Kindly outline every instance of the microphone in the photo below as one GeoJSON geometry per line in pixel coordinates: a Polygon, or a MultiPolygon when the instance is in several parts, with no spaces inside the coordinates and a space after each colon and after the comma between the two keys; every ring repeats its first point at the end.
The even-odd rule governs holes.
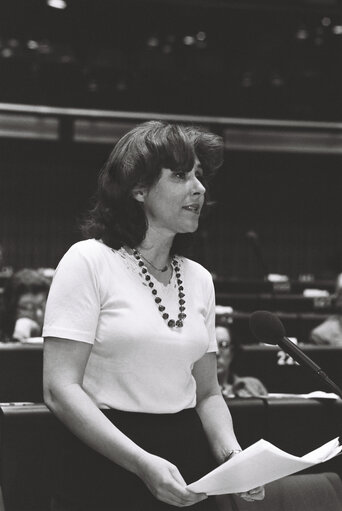
{"type": "Polygon", "coordinates": [[[267,311],[257,311],[252,313],[249,320],[249,325],[252,332],[259,341],[270,344],[277,344],[296,361],[301,365],[312,371],[335,393],[342,398],[342,391],[327,375],[318,365],[292,342],[285,336],[285,329],[282,323],[277,316],[267,311]]]}

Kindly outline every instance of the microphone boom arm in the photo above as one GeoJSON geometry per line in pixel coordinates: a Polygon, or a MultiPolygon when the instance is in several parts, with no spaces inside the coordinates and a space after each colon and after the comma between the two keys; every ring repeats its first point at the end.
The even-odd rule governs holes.
{"type": "Polygon", "coordinates": [[[342,391],[327,375],[323,370],[294,344],[291,340],[286,337],[281,338],[283,339],[278,340],[278,345],[296,361],[301,365],[304,361],[304,365],[308,366],[329,388],[341,398],[342,398],[342,391]]]}

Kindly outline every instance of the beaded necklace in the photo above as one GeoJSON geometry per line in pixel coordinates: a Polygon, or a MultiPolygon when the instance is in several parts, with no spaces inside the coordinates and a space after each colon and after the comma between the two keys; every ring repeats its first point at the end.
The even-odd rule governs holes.
{"type": "Polygon", "coordinates": [[[166,272],[169,266],[169,264],[166,265],[162,268],[161,269],[157,267],[144,256],[140,253],[141,258],[145,260],[149,265],[157,271],[160,272],[166,272]]]}
{"type": "Polygon", "coordinates": [[[165,307],[162,303],[162,299],[158,295],[153,282],[140,253],[137,249],[133,249],[133,254],[138,263],[144,278],[148,284],[153,296],[154,296],[154,300],[163,319],[167,321],[167,325],[171,328],[176,327],[182,327],[184,323],[184,319],[186,318],[185,309],[185,299],[184,289],[182,285],[181,275],[180,270],[179,264],[175,256],[173,256],[171,263],[173,266],[176,273],[177,284],[178,288],[178,297],[179,311],[177,320],[169,318],[169,314],[166,312],[165,307]]]}

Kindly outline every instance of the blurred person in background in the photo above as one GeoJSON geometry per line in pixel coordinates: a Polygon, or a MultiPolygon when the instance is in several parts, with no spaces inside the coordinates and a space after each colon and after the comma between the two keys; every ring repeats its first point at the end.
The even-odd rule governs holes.
{"type": "Polygon", "coordinates": [[[328,317],[328,318],[312,330],[309,337],[311,343],[323,345],[333,345],[342,346],[342,273],[338,275],[336,282],[336,287],[335,296],[336,294],[335,308],[336,312],[328,317]]]}
{"type": "Polygon", "coordinates": [[[248,376],[240,377],[234,373],[233,369],[234,349],[231,333],[228,327],[218,325],[216,328],[216,337],[218,345],[217,362],[217,366],[218,380],[224,397],[255,397],[267,395],[267,390],[261,381],[257,378],[248,376]]]}
{"type": "Polygon", "coordinates": [[[8,342],[12,340],[23,341],[29,338],[41,336],[45,310],[45,306],[50,286],[50,280],[39,270],[25,268],[14,273],[10,278],[5,288],[4,293],[3,326],[2,331],[3,341],[8,342]]]}

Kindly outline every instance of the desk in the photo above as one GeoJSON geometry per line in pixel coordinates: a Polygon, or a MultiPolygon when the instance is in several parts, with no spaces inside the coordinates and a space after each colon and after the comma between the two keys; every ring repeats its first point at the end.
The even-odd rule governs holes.
{"type": "MultiPolygon", "coordinates": [[[[342,434],[342,401],[326,400],[318,400],[295,397],[289,398],[267,398],[266,402],[267,406],[267,430],[265,433],[265,439],[282,449],[297,456],[302,456],[330,440],[342,434]]],[[[310,473],[327,472],[335,472],[342,476],[342,456],[337,457],[323,464],[317,465],[305,471],[310,473]]]]}
{"type": "MultiPolygon", "coordinates": [[[[234,372],[240,376],[254,376],[260,379],[265,385],[269,392],[307,393],[316,390],[322,390],[331,392],[314,374],[305,367],[300,366],[294,362],[292,358],[287,355],[276,346],[267,346],[259,344],[260,345],[242,345],[236,352],[234,359],[234,372]]],[[[336,384],[342,387],[342,347],[329,346],[301,345],[301,349],[306,354],[321,367],[336,384]]]]}
{"type": "Polygon", "coordinates": [[[23,344],[16,342],[11,343],[0,343],[0,402],[28,401],[39,402],[43,402],[42,377],[43,353],[42,345],[30,344],[23,344]]]}
{"type": "MultiPolygon", "coordinates": [[[[217,276],[219,277],[214,278],[214,282],[215,288],[218,293],[267,293],[277,292],[277,286],[279,286],[279,282],[272,282],[268,280],[260,279],[249,279],[227,278],[217,276]]],[[[288,289],[283,291],[283,293],[302,294],[305,289],[309,288],[326,290],[331,294],[335,293],[336,284],[336,280],[324,280],[306,281],[290,280],[284,283],[288,286],[288,289]]],[[[280,285],[285,284],[280,281],[280,285]]]]}
{"type": "Polygon", "coordinates": [[[52,415],[45,405],[20,405],[0,406],[0,484],[2,488],[6,511],[47,511],[49,507],[51,476],[53,472],[53,461],[58,451],[59,423],[56,418],[52,415]]]}
{"type": "MultiPolygon", "coordinates": [[[[55,418],[45,405],[41,404],[27,405],[14,405],[0,406],[0,484],[2,488],[6,507],[6,511],[47,511],[49,502],[55,458],[58,454],[64,426],[55,418]]],[[[235,426],[241,438],[241,443],[245,447],[261,438],[266,424],[265,407],[261,399],[246,400],[242,399],[229,400],[231,404],[231,412],[235,422],[235,426]]],[[[96,474],[96,466],[93,473],[96,474]]]]}
{"type": "Polygon", "coordinates": [[[219,305],[230,306],[235,310],[252,312],[258,310],[280,311],[287,312],[315,312],[320,311],[326,313],[331,313],[335,311],[334,301],[332,296],[322,297],[307,297],[303,295],[291,294],[249,293],[226,293],[216,292],[216,303],[219,305]]]}
{"type": "MultiPolygon", "coordinates": [[[[48,507],[55,458],[59,450],[63,427],[43,403],[34,405],[16,405],[0,406],[0,482],[4,495],[6,511],[47,511],[48,507]]],[[[244,399],[233,398],[226,401],[232,413],[236,434],[244,448],[262,437],[295,455],[301,455],[324,443],[339,434],[342,417],[342,401],[325,403],[315,400],[306,400],[297,398],[276,400],[271,398],[259,399],[252,398],[244,399]]],[[[323,471],[332,470],[342,475],[342,456],[321,465],[317,465],[312,471],[323,471]]]]}

